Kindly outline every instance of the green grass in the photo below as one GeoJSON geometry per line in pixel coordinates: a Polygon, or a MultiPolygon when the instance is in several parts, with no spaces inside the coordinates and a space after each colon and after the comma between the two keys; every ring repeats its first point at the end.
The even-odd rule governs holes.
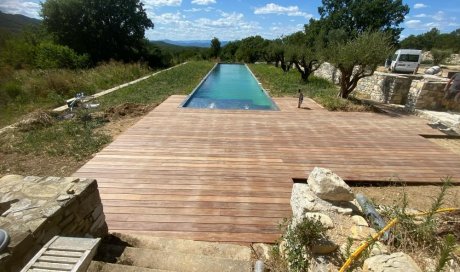
{"type": "Polygon", "coordinates": [[[4,67],[0,69],[0,127],[16,122],[18,120],[26,114],[38,109],[48,109],[65,104],[65,100],[73,97],[76,93],[83,92],[87,94],[92,94],[138,78],[152,72],[148,67],[138,64],[125,64],[116,62],[104,63],[92,69],[80,70],[57,69],[41,70],[14,70],[4,67]]]}
{"type": "Polygon", "coordinates": [[[164,72],[134,85],[132,85],[102,97],[98,100],[103,108],[112,107],[124,103],[135,103],[153,105],[157,105],[164,101],[168,97],[173,94],[181,95],[189,94],[196,86],[208,71],[213,67],[214,63],[206,61],[194,61],[164,72]]]}
{"type": "MultiPolygon", "coordinates": [[[[85,160],[98,151],[104,146],[111,141],[111,137],[97,129],[103,127],[105,120],[101,118],[91,118],[83,111],[75,118],[67,121],[37,122],[39,125],[26,129],[18,130],[0,135],[0,153],[33,154],[39,156],[43,154],[54,156],[70,157],[80,160],[85,160]]],[[[189,94],[214,64],[210,62],[201,61],[199,62],[191,62],[187,64],[164,72],[139,83],[121,89],[98,99],[101,106],[95,110],[101,111],[127,103],[143,104],[152,107],[160,103],[173,94],[189,94]]],[[[45,120],[52,119],[48,116],[41,114],[45,120]]],[[[94,116],[103,116],[103,114],[94,114],[94,116]]]]}
{"type": "Polygon", "coordinates": [[[39,155],[45,153],[52,156],[58,156],[73,157],[78,160],[84,159],[99,151],[101,147],[110,142],[112,137],[100,132],[96,132],[95,128],[102,126],[99,120],[90,120],[86,121],[78,119],[76,120],[66,121],[47,127],[30,131],[22,134],[21,140],[17,144],[18,151],[27,153],[31,153],[39,155]]]}
{"type": "Polygon", "coordinates": [[[369,110],[368,108],[361,105],[356,101],[343,99],[337,97],[338,91],[338,87],[324,79],[313,76],[310,76],[309,81],[306,83],[301,80],[300,75],[295,68],[286,73],[284,73],[281,68],[278,68],[272,65],[262,64],[253,64],[249,66],[256,76],[262,83],[265,88],[269,91],[271,96],[277,97],[284,96],[290,96],[297,97],[299,88],[303,91],[304,95],[313,99],[327,109],[333,111],[360,111],[369,110]]]}

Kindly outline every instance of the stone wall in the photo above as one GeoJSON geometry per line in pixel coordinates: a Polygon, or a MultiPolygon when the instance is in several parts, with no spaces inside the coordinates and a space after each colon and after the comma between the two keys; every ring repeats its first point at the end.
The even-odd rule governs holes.
{"type": "Polygon", "coordinates": [[[445,81],[432,81],[425,79],[420,80],[413,80],[409,91],[407,102],[405,105],[406,110],[411,111],[418,109],[438,110],[443,109],[455,111],[460,111],[460,103],[456,103],[452,100],[447,100],[443,99],[444,95],[444,90],[446,83],[445,81]]]}
{"type": "Polygon", "coordinates": [[[0,179],[0,228],[5,229],[12,238],[6,252],[0,252],[0,271],[19,271],[35,253],[55,235],[82,237],[86,236],[101,237],[107,235],[108,231],[96,181],[88,179],[49,177],[45,178],[29,176],[9,175],[0,179]]]}
{"type": "Polygon", "coordinates": [[[384,103],[399,104],[405,104],[408,94],[412,79],[411,77],[403,76],[392,74],[376,72],[372,76],[363,78],[359,81],[357,86],[355,90],[355,94],[360,97],[362,97],[376,101],[384,103]]]}
{"type": "MultiPolygon", "coordinates": [[[[460,111],[460,103],[456,103],[451,100],[447,101],[443,99],[444,93],[444,88],[448,79],[430,75],[406,75],[376,72],[372,76],[361,79],[358,84],[355,90],[352,94],[361,98],[370,99],[378,102],[405,105],[406,109],[412,111],[415,109],[444,110],[460,111]]],[[[338,84],[340,80],[340,72],[335,67],[328,63],[324,63],[314,74],[314,75],[338,84]]]]}

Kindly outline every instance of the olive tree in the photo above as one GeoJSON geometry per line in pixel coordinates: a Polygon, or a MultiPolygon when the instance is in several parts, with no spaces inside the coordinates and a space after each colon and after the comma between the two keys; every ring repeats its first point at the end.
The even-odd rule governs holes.
{"type": "Polygon", "coordinates": [[[309,77],[313,72],[319,68],[321,64],[318,43],[315,38],[313,40],[308,31],[304,32],[300,31],[287,36],[284,40],[286,45],[285,50],[286,59],[291,63],[288,65],[294,64],[296,70],[300,73],[302,81],[307,82],[309,77]]]}
{"type": "Polygon", "coordinates": [[[392,51],[392,39],[391,35],[381,32],[365,32],[355,38],[355,39],[343,42],[339,42],[332,44],[328,47],[327,56],[328,61],[331,63],[341,72],[339,97],[346,98],[351,94],[356,87],[359,80],[365,77],[373,75],[378,65],[384,62],[386,58],[392,51]]]}

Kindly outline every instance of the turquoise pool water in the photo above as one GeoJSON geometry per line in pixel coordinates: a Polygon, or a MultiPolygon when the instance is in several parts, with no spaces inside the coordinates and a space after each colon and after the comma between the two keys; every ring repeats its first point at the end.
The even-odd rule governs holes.
{"type": "Polygon", "coordinates": [[[279,110],[276,105],[261,87],[246,65],[238,64],[218,64],[201,83],[183,104],[182,107],[199,108],[222,109],[268,110],[279,110]]]}

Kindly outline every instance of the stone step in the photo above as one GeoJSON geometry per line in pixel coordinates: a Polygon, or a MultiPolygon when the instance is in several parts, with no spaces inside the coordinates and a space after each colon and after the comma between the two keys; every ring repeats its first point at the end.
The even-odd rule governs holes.
{"type": "Polygon", "coordinates": [[[119,238],[133,247],[139,248],[143,248],[168,252],[181,253],[223,258],[242,261],[250,261],[252,254],[250,247],[233,244],[228,244],[212,242],[208,242],[187,240],[166,238],[157,237],[125,233],[114,233],[113,235],[119,238]]]}
{"type": "Polygon", "coordinates": [[[125,265],[119,264],[107,263],[95,261],[92,261],[87,271],[88,272],[171,272],[173,271],[164,270],[152,269],[134,266],[125,265]]]}
{"type": "Polygon", "coordinates": [[[246,271],[250,272],[252,266],[250,261],[234,260],[226,258],[222,258],[203,255],[199,255],[177,252],[157,250],[142,248],[126,247],[121,255],[118,259],[118,263],[131,265],[139,267],[164,270],[187,272],[204,272],[209,271],[232,272],[242,272],[246,271]]]}

